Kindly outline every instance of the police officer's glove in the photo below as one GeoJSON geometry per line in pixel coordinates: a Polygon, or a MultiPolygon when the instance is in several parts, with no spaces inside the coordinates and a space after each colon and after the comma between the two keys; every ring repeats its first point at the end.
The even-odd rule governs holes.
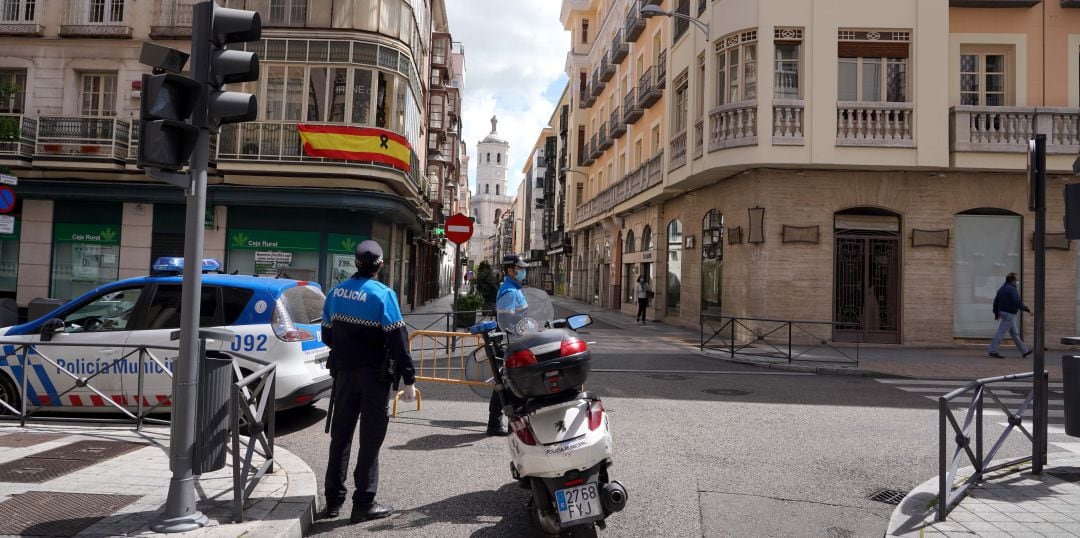
{"type": "Polygon", "coordinates": [[[414,401],[416,397],[416,391],[414,385],[404,385],[401,397],[402,401],[409,402],[414,401]]]}

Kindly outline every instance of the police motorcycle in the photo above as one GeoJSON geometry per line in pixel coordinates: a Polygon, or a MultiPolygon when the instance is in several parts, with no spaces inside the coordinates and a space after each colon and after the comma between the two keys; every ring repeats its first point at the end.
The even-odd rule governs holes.
{"type": "Polygon", "coordinates": [[[528,307],[514,311],[507,294],[496,303],[497,319],[472,326],[470,332],[483,337],[484,353],[475,355],[477,361],[487,362],[513,434],[507,437],[511,455],[511,474],[523,488],[532,492],[528,507],[532,524],[536,529],[550,535],[575,536],[595,536],[597,528],[603,529],[608,516],[623,509],[627,500],[626,488],[608,475],[612,465],[612,440],[602,402],[598,396],[582,390],[590,371],[590,355],[587,343],[574,332],[592,323],[589,315],[575,315],[563,320],[553,320],[554,310],[546,292],[531,288],[523,288],[528,307]]]}

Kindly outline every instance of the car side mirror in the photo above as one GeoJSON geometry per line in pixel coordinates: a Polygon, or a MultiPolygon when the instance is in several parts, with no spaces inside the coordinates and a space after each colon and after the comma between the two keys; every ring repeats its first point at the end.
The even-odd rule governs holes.
{"type": "Polygon", "coordinates": [[[571,329],[576,330],[589,325],[592,324],[592,320],[590,316],[586,314],[579,314],[567,318],[567,324],[571,329]]]}
{"type": "Polygon", "coordinates": [[[40,332],[40,340],[43,342],[51,341],[56,334],[63,333],[65,329],[65,324],[63,320],[57,318],[53,318],[46,321],[42,326],[40,332]]]}

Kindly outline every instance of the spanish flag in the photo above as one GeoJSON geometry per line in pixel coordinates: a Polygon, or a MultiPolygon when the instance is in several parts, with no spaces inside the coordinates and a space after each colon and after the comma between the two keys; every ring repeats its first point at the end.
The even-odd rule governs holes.
{"type": "Polygon", "coordinates": [[[305,125],[301,124],[297,126],[307,156],[358,161],[368,161],[382,163],[406,172],[410,170],[411,147],[406,139],[397,133],[377,128],[363,128],[329,125],[305,125]]]}

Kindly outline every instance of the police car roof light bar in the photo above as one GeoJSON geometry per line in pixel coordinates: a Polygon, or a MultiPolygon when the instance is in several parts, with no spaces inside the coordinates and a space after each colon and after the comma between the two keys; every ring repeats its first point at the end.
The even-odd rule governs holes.
{"type": "MultiPolygon", "coordinates": [[[[155,261],[152,267],[152,276],[179,275],[183,273],[184,258],[180,257],[162,257],[155,261]]],[[[204,258],[202,261],[202,273],[221,272],[222,266],[219,260],[211,258],[204,258]]]]}

